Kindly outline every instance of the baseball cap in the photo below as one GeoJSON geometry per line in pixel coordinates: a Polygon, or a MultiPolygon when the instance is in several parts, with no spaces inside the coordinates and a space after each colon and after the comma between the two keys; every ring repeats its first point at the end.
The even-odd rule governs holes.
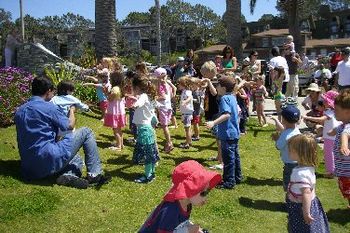
{"type": "Polygon", "coordinates": [[[281,114],[284,119],[288,122],[291,123],[295,123],[299,121],[300,117],[300,111],[296,106],[292,105],[286,105],[286,106],[282,108],[282,110],[281,114]]]}

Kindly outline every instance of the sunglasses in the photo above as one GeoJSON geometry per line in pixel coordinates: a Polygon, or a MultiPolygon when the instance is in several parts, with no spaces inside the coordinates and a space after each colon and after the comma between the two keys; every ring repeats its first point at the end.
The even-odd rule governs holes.
{"type": "Polygon", "coordinates": [[[253,56],[258,56],[258,54],[253,54],[253,56]]]}
{"type": "Polygon", "coordinates": [[[210,190],[211,189],[207,189],[207,190],[202,191],[200,194],[201,197],[205,197],[209,194],[210,190]]]}

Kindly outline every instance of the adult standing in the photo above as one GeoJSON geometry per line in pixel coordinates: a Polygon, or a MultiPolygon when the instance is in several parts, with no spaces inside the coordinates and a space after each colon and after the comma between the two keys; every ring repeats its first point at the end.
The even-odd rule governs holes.
{"type": "MultiPolygon", "coordinates": [[[[273,57],[270,59],[269,64],[270,71],[273,69],[277,67],[283,67],[284,71],[284,78],[281,91],[284,95],[285,93],[287,84],[289,81],[289,68],[286,59],[280,55],[280,51],[278,47],[276,46],[271,49],[271,53],[273,57]]],[[[271,71],[270,74],[270,75],[274,75],[273,71],[272,73],[271,71]]],[[[273,79],[273,77],[270,78],[273,79]]]]}
{"type": "Polygon", "coordinates": [[[195,71],[193,63],[194,59],[194,53],[193,49],[189,49],[187,52],[184,63],[185,72],[192,77],[194,77],[196,75],[196,71],[195,71]]]}
{"type": "Polygon", "coordinates": [[[339,91],[348,88],[350,88],[350,62],[349,58],[350,52],[350,47],[346,47],[346,48],[342,50],[342,61],[339,62],[335,71],[338,75],[338,87],[339,91]]]}
{"type": "Polygon", "coordinates": [[[19,107],[15,115],[15,121],[17,133],[17,140],[21,162],[21,171],[24,179],[28,180],[39,179],[54,175],[59,175],[56,181],[59,185],[69,186],[82,189],[86,188],[91,184],[104,184],[110,180],[102,175],[102,170],[96,142],[91,129],[85,127],[75,130],[74,133],[69,133],[59,139],[57,135],[58,130],[65,131],[74,129],[75,123],[75,106],[71,106],[68,117],[58,110],[54,104],[48,101],[53,97],[54,86],[49,78],[43,77],[36,77],[32,83],[32,96],[28,102],[19,107]],[[86,179],[81,178],[82,174],[83,161],[77,153],[81,147],[84,149],[85,159],[85,163],[87,167],[87,175],[86,179]]]}
{"type": "Polygon", "coordinates": [[[286,97],[292,97],[296,99],[298,96],[299,89],[299,85],[298,68],[302,61],[297,53],[293,52],[292,51],[290,46],[285,46],[284,49],[285,53],[284,56],[286,60],[288,65],[289,77],[289,81],[287,84],[286,97]]]}
{"type": "Polygon", "coordinates": [[[7,35],[5,47],[5,66],[7,67],[12,66],[14,65],[16,50],[18,46],[20,43],[17,39],[17,33],[15,29],[14,29],[7,35]]]}
{"type": "Polygon", "coordinates": [[[338,64],[342,59],[342,55],[340,49],[336,49],[330,60],[330,68],[333,73],[335,71],[338,64]]]}
{"type": "Polygon", "coordinates": [[[227,45],[223,50],[222,55],[223,57],[222,62],[223,68],[223,72],[231,71],[234,72],[237,68],[237,59],[234,55],[234,53],[233,49],[229,46],[227,45]]]}
{"type": "Polygon", "coordinates": [[[255,81],[258,76],[261,72],[261,64],[260,60],[257,59],[258,55],[258,52],[254,50],[250,52],[249,59],[249,63],[248,72],[252,75],[252,79],[255,81]]]}

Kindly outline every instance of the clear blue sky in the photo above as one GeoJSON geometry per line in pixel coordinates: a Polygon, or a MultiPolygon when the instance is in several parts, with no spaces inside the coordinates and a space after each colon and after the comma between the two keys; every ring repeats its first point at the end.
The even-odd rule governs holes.
{"type": "MultiPolygon", "coordinates": [[[[28,14],[36,18],[41,18],[45,16],[60,15],[70,12],[81,15],[94,21],[95,0],[22,0],[24,8],[24,14],[28,14]]],[[[254,15],[251,15],[249,9],[249,0],[242,0],[242,11],[248,22],[257,20],[264,14],[270,14],[277,15],[278,13],[275,7],[276,5],[276,0],[258,0],[255,10],[254,15]]],[[[123,20],[131,11],[146,12],[154,4],[154,0],[116,0],[117,6],[117,13],[116,15],[119,20],[123,20]]],[[[222,16],[225,11],[226,5],[225,0],[185,0],[193,5],[199,3],[207,6],[214,10],[218,15],[222,16]]],[[[19,17],[19,0],[0,0],[0,8],[4,8],[7,11],[11,12],[13,21],[19,17]]],[[[160,0],[160,4],[165,4],[167,0],[160,0]]]]}

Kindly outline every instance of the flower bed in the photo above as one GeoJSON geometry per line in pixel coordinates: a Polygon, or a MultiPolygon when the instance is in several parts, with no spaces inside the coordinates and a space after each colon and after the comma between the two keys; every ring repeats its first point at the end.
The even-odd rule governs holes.
{"type": "Polygon", "coordinates": [[[27,100],[31,95],[31,90],[30,86],[32,81],[34,78],[31,74],[19,68],[11,67],[7,67],[3,68],[0,68],[0,127],[4,127],[13,124],[13,119],[15,112],[20,105],[27,101],[27,100]]]}

